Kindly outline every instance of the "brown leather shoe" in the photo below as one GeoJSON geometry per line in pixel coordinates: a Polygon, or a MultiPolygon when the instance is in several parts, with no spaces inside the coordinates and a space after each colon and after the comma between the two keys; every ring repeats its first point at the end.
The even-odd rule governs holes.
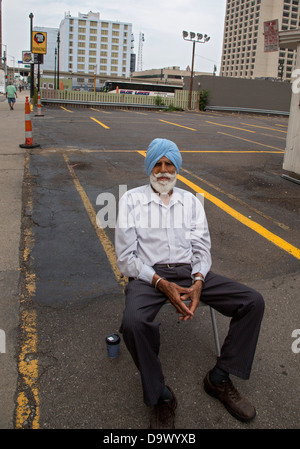
{"type": "Polygon", "coordinates": [[[153,411],[153,415],[150,421],[150,429],[175,429],[175,410],[177,406],[177,400],[174,393],[170,387],[167,387],[171,392],[174,397],[170,400],[164,401],[162,400],[157,403],[154,407],[153,411]]]}
{"type": "Polygon", "coordinates": [[[230,379],[224,381],[217,385],[211,384],[209,376],[210,372],[209,371],[204,379],[204,388],[207,393],[212,396],[220,400],[224,405],[230,414],[239,420],[244,422],[248,422],[252,420],[256,415],[255,409],[247,399],[241,396],[237,389],[235,388],[230,379]]]}

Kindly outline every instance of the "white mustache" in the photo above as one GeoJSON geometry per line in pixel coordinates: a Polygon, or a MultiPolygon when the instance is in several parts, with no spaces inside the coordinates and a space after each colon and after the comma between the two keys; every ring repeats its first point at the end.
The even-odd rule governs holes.
{"type": "Polygon", "coordinates": [[[173,179],[174,177],[175,176],[168,173],[160,173],[160,172],[156,174],[153,174],[156,179],[159,180],[160,177],[165,177],[169,179],[173,179]]]}

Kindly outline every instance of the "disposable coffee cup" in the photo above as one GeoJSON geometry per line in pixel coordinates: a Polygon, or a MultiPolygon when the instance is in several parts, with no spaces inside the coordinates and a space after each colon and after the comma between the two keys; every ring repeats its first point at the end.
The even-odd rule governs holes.
{"type": "Polygon", "coordinates": [[[114,358],[118,355],[120,343],[120,338],[118,334],[114,333],[106,337],[106,344],[107,348],[108,356],[113,359],[114,358]]]}

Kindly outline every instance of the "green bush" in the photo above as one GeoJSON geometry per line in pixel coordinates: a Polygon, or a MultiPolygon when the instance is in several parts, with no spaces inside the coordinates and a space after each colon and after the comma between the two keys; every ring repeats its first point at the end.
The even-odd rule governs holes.
{"type": "Polygon", "coordinates": [[[163,102],[163,98],[159,96],[156,96],[155,98],[155,102],[156,106],[163,106],[166,104],[163,102]]]}
{"type": "Polygon", "coordinates": [[[199,105],[199,109],[202,111],[204,111],[209,102],[209,99],[210,91],[204,90],[203,89],[200,93],[199,105]]]}
{"type": "Polygon", "coordinates": [[[172,104],[170,104],[168,108],[165,110],[169,112],[178,111],[183,111],[183,109],[179,107],[177,107],[172,104]]]}

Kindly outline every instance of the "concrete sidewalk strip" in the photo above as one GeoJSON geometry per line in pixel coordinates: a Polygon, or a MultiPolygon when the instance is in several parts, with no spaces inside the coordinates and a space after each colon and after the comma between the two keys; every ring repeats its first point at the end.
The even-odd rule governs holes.
{"type": "Polygon", "coordinates": [[[0,238],[0,288],[1,292],[0,307],[0,329],[5,333],[6,339],[5,353],[0,353],[0,391],[1,397],[0,420],[0,429],[13,428],[14,401],[17,379],[17,362],[16,358],[17,332],[19,321],[19,279],[20,275],[19,252],[22,205],[22,188],[25,156],[26,150],[19,148],[19,144],[23,142],[25,137],[24,118],[24,106],[26,91],[18,94],[14,110],[10,111],[5,95],[0,102],[0,118],[1,136],[0,159],[0,190],[1,212],[0,225],[1,229],[0,238]]]}

